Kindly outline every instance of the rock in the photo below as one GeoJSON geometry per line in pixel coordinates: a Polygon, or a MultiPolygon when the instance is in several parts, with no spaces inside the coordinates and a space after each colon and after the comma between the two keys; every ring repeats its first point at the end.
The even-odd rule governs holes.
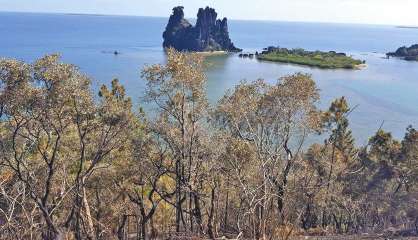
{"type": "Polygon", "coordinates": [[[266,48],[265,48],[268,52],[272,52],[279,48],[279,47],[270,46],[266,48]]]}
{"type": "Polygon", "coordinates": [[[406,60],[409,61],[418,61],[418,56],[408,56],[403,58],[406,60]]]}
{"type": "Polygon", "coordinates": [[[416,44],[409,47],[404,46],[399,48],[394,52],[391,52],[387,53],[387,57],[398,57],[402,58],[406,60],[413,61],[418,61],[418,44],[416,44]]]}
{"type": "Polygon", "coordinates": [[[214,9],[207,7],[205,9],[201,8],[198,10],[196,25],[194,26],[187,21],[184,17],[183,7],[180,6],[173,9],[173,13],[170,17],[163,36],[164,40],[163,45],[164,48],[172,47],[180,51],[195,51],[199,52],[208,51],[220,51],[239,52],[242,50],[235,47],[230,38],[229,35],[227,18],[217,19],[217,14],[214,9]]]}

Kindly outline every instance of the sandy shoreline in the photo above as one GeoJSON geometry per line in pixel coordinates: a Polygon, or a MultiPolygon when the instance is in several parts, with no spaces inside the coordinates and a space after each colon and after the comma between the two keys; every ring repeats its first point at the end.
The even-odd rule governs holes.
{"type": "Polygon", "coordinates": [[[214,56],[225,55],[229,53],[226,51],[207,51],[205,52],[194,52],[196,53],[203,56],[214,56]]]}
{"type": "Polygon", "coordinates": [[[358,64],[360,65],[356,65],[354,69],[358,70],[362,70],[367,68],[367,64],[358,64]]]}

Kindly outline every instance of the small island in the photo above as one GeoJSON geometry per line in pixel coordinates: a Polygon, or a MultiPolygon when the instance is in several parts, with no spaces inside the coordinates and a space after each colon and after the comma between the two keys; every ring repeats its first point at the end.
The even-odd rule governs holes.
{"type": "Polygon", "coordinates": [[[391,52],[387,53],[387,57],[396,57],[409,61],[418,61],[418,44],[416,44],[409,47],[404,46],[399,48],[394,52],[391,52]]]}
{"type": "Polygon", "coordinates": [[[276,47],[267,47],[261,54],[255,53],[256,57],[260,60],[277,62],[297,64],[302,65],[321,68],[326,69],[359,69],[365,66],[365,61],[355,59],[351,57],[344,53],[338,53],[334,51],[327,52],[317,51],[308,51],[299,48],[295,49],[291,49],[276,47]]]}
{"type": "Polygon", "coordinates": [[[227,18],[217,19],[217,12],[212,8],[207,7],[199,9],[195,26],[192,25],[189,21],[184,18],[183,6],[178,6],[173,9],[173,12],[169,19],[169,21],[163,34],[163,40],[164,38],[163,47],[166,48],[173,48],[179,51],[203,52],[206,54],[213,54],[217,55],[223,52],[240,52],[241,50],[234,45],[229,36],[228,26],[228,22],[227,18]]]}

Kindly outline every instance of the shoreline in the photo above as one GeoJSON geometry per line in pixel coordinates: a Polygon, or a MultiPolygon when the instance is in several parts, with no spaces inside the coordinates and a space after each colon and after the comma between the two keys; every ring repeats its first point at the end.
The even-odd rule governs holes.
{"type": "MultiPolygon", "coordinates": [[[[195,51],[180,51],[182,52],[194,54],[197,54],[203,56],[221,56],[230,54],[232,52],[224,51],[201,51],[203,52],[195,51]]],[[[164,49],[165,54],[166,52],[166,50],[168,49],[164,49]]]]}
{"type": "Polygon", "coordinates": [[[202,52],[192,52],[197,54],[199,55],[206,56],[221,56],[226,55],[230,52],[224,51],[206,51],[202,52]]]}
{"type": "Polygon", "coordinates": [[[366,64],[361,64],[357,65],[352,69],[357,70],[363,70],[367,68],[369,66],[366,64]]]}
{"type": "Polygon", "coordinates": [[[356,65],[355,65],[351,68],[338,67],[332,68],[334,67],[322,67],[318,65],[303,64],[303,63],[289,61],[285,61],[273,60],[261,58],[255,58],[259,61],[271,62],[275,63],[290,64],[299,66],[303,66],[312,68],[316,68],[324,70],[363,70],[367,68],[368,66],[368,65],[364,63],[356,65]]]}

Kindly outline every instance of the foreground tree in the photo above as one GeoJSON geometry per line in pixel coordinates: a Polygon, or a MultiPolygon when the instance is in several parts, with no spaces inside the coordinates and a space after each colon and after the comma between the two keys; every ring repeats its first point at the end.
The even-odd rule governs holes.
{"type": "Polygon", "coordinates": [[[82,239],[82,231],[91,239],[93,232],[93,226],[91,214],[85,192],[86,183],[94,172],[106,167],[110,162],[110,156],[122,148],[130,131],[130,123],[132,116],[130,112],[130,100],[124,98],[119,89],[114,88],[111,94],[102,90],[100,103],[95,103],[90,92],[90,82],[88,78],[78,72],[77,68],[71,65],[60,63],[58,55],[50,55],[43,58],[30,65],[13,60],[5,60],[0,63],[0,77],[2,85],[0,96],[2,134],[0,140],[1,162],[25,187],[32,202],[37,206],[36,210],[43,218],[42,235],[43,239],[61,239],[66,229],[71,230],[77,239],[82,239]]]}
{"type": "Polygon", "coordinates": [[[253,216],[252,227],[255,239],[272,233],[272,228],[277,224],[283,224],[292,217],[291,211],[285,212],[287,200],[288,184],[291,171],[299,157],[306,136],[319,126],[319,119],[315,104],[319,98],[318,91],[313,81],[309,75],[301,74],[296,74],[281,78],[275,85],[269,85],[261,80],[251,83],[242,83],[236,87],[234,92],[228,94],[221,100],[215,113],[215,117],[220,130],[229,136],[226,140],[228,145],[239,147],[241,149],[228,149],[227,167],[231,168],[233,174],[231,177],[239,184],[246,210],[241,218],[247,215],[253,216]],[[276,210],[273,209],[272,201],[276,201],[276,210]],[[271,219],[280,219],[277,223],[271,219]],[[242,155],[243,151],[251,153],[242,155]]]}
{"type": "Polygon", "coordinates": [[[145,101],[155,106],[158,115],[153,123],[149,122],[149,127],[160,148],[167,152],[168,159],[163,161],[171,173],[170,175],[176,183],[174,191],[175,199],[173,203],[176,213],[175,225],[176,231],[185,230],[193,231],[195,223],[200,230],[202,222],[200,197],[201,191],[199,175],[201,171],[203,158],[206,154],[201,151],[202,141],[205,137],[206,133],[203,125],[208,106],[204,86],[206,80],[203,71],[203,58],[196,54],[179,53],[172,49],[167,49],[167,65],[155,65],[145,68],[142,74],[147,81],[145,101]],[[189,214],[186,219],[185,213],[189,214]]]}
{"type": "Polygon", "coordinates": [[[325,171],[326,176],[322,180],[326,187],[323,206],[322,219],[322,226],[325,227],[331,222],[335,222],[338,213],[331,206],[335,206],[335,204],[343,205],[343,203],[338,199],[342,192],[343,177],[355,162],[357,152],[349,125],[348,116],[352,111],[349,107],[346,99],[343,97],[333,101],[328,111],[323,113],[322,120],[325,129],[331,133],[323,146],[322,153],[325,153],[329,161],[325,163],[325,167],[321,170],[325,171]]]}
{"type": "Polygon", "coordinates": [[[96,99],[91,93],[89,79],[71,65],[62,63],[56,55],[47,56],[31,64],[10,60],[0,60],[0,239],[124,239],[136,237],[140,239],[228,238],[245,239],[288,239],[292,236],[371,233],[383,233],[388,236],[412,236],[418,234],[418,131],[410,125],[401,141],[394,139],[391,134],[380,128],[365,146],[356,146],[349,125],[350,108],[345,98],[336,99],[324,113],[315,109],[319,99],[318,90],[310,75],[299,73],[283,77],[273,84],[260,80],[251,83],[243,82],[225,94],[213,109],[208,105],[204,87],[206,83],[203,58],[197,54],[181,53],[168,49],[166,64],[146,67],[142,73],[147,82],[144,101],[155,110],[149,117],[142,111],[132,112],[132,103],[117,80],[112,81],[111,87],[102,86],[96,99]],[[324,143],[307,146],[306,139],[318,132],[326,135],[324,143]]]}

